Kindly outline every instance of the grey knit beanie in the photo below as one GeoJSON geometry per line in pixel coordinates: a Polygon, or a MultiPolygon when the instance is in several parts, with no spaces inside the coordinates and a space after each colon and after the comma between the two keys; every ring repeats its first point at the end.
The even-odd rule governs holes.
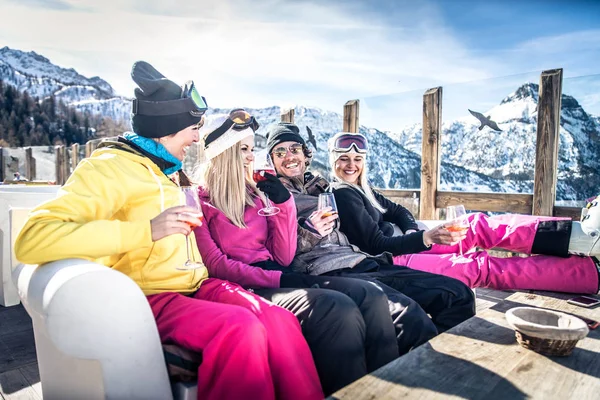
{"type": "Polygon", "coordinates": [[[266,146],[270,154],[273,151],[274,147],[283,142],[290,141],[296,142],[301,144],[306,148],[306,142],[302,137],[299,132],[299,128],[295,124],[289,123],[281,122],[271,128],[267,134],[267,142],[266,146]]]}
{"type": "MultiPolygon", "coordinates": [[[[174,82],[168,79],[151,65],[144,61],[138,61],[132,66],[131,76],[133,80],[138,86],[134,92],[136,99],[149,102],[161,102],[180,99],[182,96],[182,88],[174,82]]],[[[200,122],[202,115],[195,116],[188,112],[178,114],[153,116],[155,115],[149,115],[133,114],[131,119],[133,131],[138,135],[150,138],[158,138],[170,135],[200,122]]]]}

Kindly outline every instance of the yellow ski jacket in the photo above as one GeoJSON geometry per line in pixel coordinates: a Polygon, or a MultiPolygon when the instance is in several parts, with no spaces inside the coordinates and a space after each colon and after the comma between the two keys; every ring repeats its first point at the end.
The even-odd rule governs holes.
{"type": "MultiPolygon", "coordinates": [[[[184,271],[175,269],[186,262],[186,237],[180,234],[171,235],[155,242],[152,241],[150,221],[166,209],[180,204],[180,189],[153,162],[124,143],[110,142],[107,147],[97,149],[90,158],[82,160],[59,192],[56,199],[46,202],[34,209],[16,239],[15,248],[16,257],[20,262],[28,264],[41,264],[66,258],[81,258],[97,262],[124,273],[135,281],[146,295],[170,291],[185,293],[195,292],[208,275],[206,268],[184,271]]],[[[188,238],[193,259],[201,261],[193,231],[188,238]]]]}

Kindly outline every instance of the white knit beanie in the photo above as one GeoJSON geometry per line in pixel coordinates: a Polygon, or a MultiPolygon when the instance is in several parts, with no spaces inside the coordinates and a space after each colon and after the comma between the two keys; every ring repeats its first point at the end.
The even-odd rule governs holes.
{"type": "Polygon", "coordinates": [[[229,114],[218,114],[216,115],[206,116],[203,126],[198,131],[200,139],[199,146],[199,162],[202,163],[206,162],[214,158],[226,150],[247,137],[255,135],[253,129],[249,127],[240,131],[231,128],[212,142],[205,146],[204,144],[206,137],[222,125],[229,118],[229,114]]]}

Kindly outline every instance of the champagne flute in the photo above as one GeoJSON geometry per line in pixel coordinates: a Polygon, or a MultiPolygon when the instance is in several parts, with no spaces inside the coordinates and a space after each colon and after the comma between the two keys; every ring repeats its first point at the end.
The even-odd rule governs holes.
{"type": "MultiPolygon", "coordinates": [[[[256,183],[266,180],[265,173],[276,175],[275,167],[267,150],[262,150],[254,153],[253,172],[253,178],[256,183]]],[[[278,214],[281,210],[277,207],[273,206],[267,194],[265,193],[266,202],[265,207],[259,210],[258,214],[262,216],[272,216],[278,214]]]]}
{"type": "MultiPolygon", "coordinates": [[[[180,204],[193,208],[196,212],[184,212],[179,214],[200,219],[202,222],[203,216],[198,195],[198,186],[189,186],[185,187],[180,187],[180,204]]],[[[182,265],[175,267],[179,270],[190,270],[204,267],[204,264],[191,259],[190,254],[189,234],[186,238],[187,261],[182,265]]],[[[197,227],[188,222],[192,229],[197,227]]]]}
{"type": "MultiPolygon", "coordinates": [[[[453,232],[462,232],[466,231],[469,227],[469,223],[467,219],[467,215],[465,209],[463,205],[457,205],[455,206],[448,206],[446,209],[446,219],[451,220],[450,224],[445,226],[446,230],[453,232]]],[[[461,259],[463,257],[462,244],[462,239],[459,243],[459,251],[461,259]]]]}
{"type": "MultiPolygon", "coordinates": [[[[330,210],[323,213],[322,218],[326,218],[330,216],[338,214],[338,210],[333,193],[329,192],[320,193],[318,199],[318,210],[322,210],[326,208],[330,208],[330,210]]],[[[321,242],[321,247],[327,247],[336,245],[331,241],[331,233],[321,242]]]]}

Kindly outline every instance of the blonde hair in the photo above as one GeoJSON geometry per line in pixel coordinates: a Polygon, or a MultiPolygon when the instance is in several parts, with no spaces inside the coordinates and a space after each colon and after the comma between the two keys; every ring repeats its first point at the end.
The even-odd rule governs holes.
{"type": "Polygon", "coordinates": [[[250,176],[250,171],[244,168],[243,155],[240,141],[227,149],[207,162],[197,167],[195,175],[208,192],[210,201],[215,207],[222,211],[229,220],[237,227],[245,229],[244,213],[246,206],[256,207],[255,198],[259,197],[264,202],[264,195],[257,188],[250,176]]]}
{"type": "Polygon", "coordinates": [[[374,208],[375,208],[383,214],[387,212],[387,211],[377,200],[369,184],[367,176],[368,176],[368,172],[367,153],[358,153],[353,151],[343,152],[339,152],[331,149],[330,154],[330,158],[331,168],[335,179],[361,191],[374,208]],[[336,166],[337,160],[343,155],[351,155],[355,154],[363,156],[363,167],[358,179],[358,184],[354,184],[346,181],[339,175],[336,166]]]}

